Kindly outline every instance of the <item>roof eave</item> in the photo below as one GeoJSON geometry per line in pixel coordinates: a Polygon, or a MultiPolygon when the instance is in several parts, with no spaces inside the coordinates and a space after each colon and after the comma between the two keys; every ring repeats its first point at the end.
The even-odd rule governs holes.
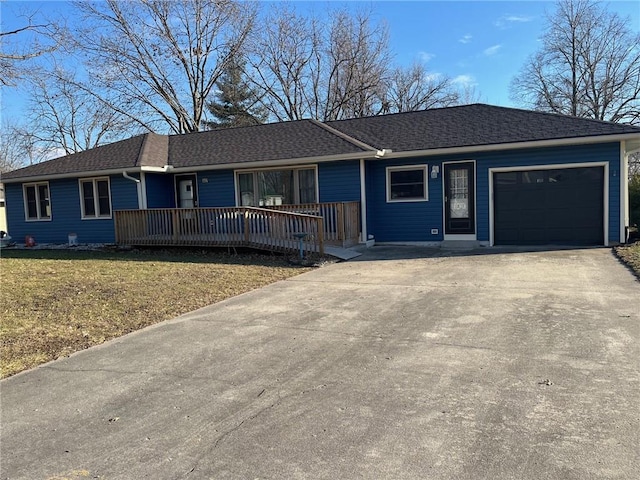
{"type": "Polygon", "coordinates": [[[242,169],[261,168],[284,166],[312,164],[338,161],[368,159],[375,158],[377,151],[361,152],[321,156],[305,157],[271,160],[248,162],[224,163],[224,164],[189,166],[179,167],[173,166],[171,172],[189,172],[211,170],[242,169]]]}
{"type": "Polygon", "coordinates": [[[385,159],[394,159],[421,156],[433,156],[447,154],[459,154],[492,151],[515,150],[520,149],[574,145],[619,142],[632,139],[640,139],[640,133],[630,133],[626,134],[604,135],[544,140],[540,140],[482,145],[475,145],[460,147],[447,147],[421,150],[399,151],[394,151],[380,158],[385,159]]]}

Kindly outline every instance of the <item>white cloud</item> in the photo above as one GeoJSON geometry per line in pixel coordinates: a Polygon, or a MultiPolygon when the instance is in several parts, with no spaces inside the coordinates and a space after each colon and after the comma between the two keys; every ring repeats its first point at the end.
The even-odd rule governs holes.
{"type": "Polygon", "coordinates": [[[459,75],[452,79],[452,83],[453,83],[462,87],[472,87],[476,85],[477,85],[476,79],[472,75],[464,74],[463,75],[459,75]]]}
{"type": "Polygon", "coordinates": [[[493,23],[496,27],[504,29],[509,28],[515,24],[526,23],[532,21],[536,17],[530,16],[511,14],[505,14],[493,23]]]}
{"type": "Polygon", "coordinates": [[[37,158],[41,157],[43,161],[65,156],[67,155],[66,151],[63,148],[57,147],[53,148],[37,148],[34,156],[37,158]]]}
{"type": "Polygon", "coordinates": [[[482,53],[486,56],[491,56],[497,54],[499,50],[500,50],[502,46],[501,44],[496,44],[498,45],[495,45],[485,49],[482,53]]]}
{"type": "Polygon", "coordinates": [[[435,82],[439,81],[442,77],[443,76],[441,73],[437,72],[433,73],[428,73],[424,78],[425,81],[428,82],[435,82]]]}
{"type": "Polygon", "coordinates": [[[435,54],[430,53],[422,51],[420,52],[418,52],[418,56],[421,61],[425,63],[429,62],[429,61],[435,57],[435,54]]]}
{"type": "Polygon", "coordinates": [[[465,44],[470,43],[472,39],[472,35],[468,34],[465,34],[463,37],[458,40],[461,43],[465,44]]]}

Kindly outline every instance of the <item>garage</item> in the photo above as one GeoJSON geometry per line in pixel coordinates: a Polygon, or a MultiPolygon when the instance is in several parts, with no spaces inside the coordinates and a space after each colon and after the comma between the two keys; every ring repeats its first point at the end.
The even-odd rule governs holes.
{"type": "Polygon", "coordinates": [[[604,166],[524,170],[493,172],[494,199],[494,245],[604,245],[604,166]]]}

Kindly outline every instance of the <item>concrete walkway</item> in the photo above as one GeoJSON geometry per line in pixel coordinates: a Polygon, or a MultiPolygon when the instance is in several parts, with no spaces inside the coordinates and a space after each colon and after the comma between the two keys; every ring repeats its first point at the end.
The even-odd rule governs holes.
{"type": "Polygon", "coordinates": [[[1,382],[0,480],[9,479],[433,479],[632,479],[640,472],[640,349],[640,283],[604,249],[479,254],[451,253],[414,248],[374,247],[353,261],[331,265],[203,309],[1,382]]]}

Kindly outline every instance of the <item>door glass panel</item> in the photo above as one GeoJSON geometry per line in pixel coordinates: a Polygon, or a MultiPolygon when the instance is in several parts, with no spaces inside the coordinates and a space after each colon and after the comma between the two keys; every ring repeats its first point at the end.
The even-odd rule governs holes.
{"type": "Polygon", "coordinates": [[[468,169],[451,169],[449,173],[449,213],[451,218],[468,218],[470,213],[469,208],[469,184],[468,169]]]}

